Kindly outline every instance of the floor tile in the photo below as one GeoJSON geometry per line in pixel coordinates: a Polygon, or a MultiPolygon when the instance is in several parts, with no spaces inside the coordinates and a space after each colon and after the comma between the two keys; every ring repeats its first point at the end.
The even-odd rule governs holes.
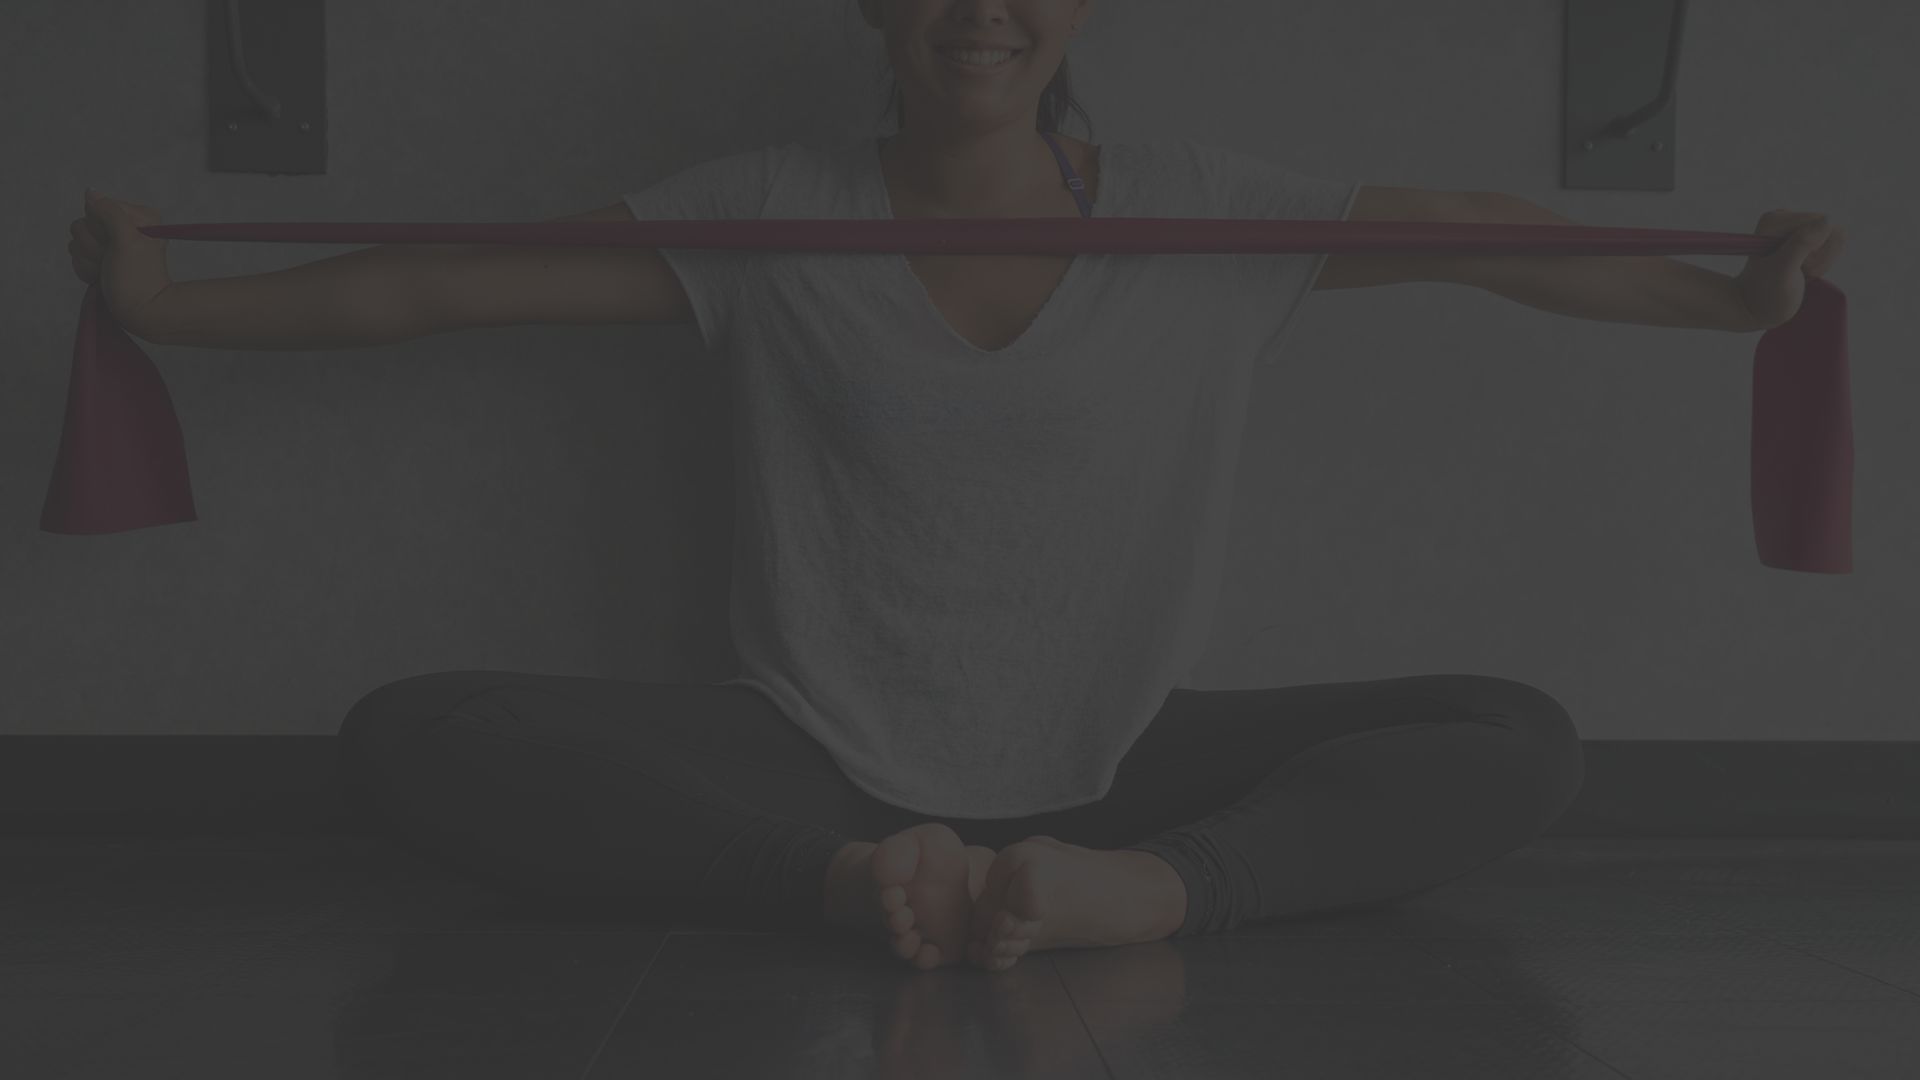
{"type": "Polygon", "coordinates": [[[1764,935],[1766,939],[1804,952],[1920,997],[1920,934],[1872,935],[1847,931],[1820,933],[1793,932],[1764,935]]]}
{"type": "Polygon", "coordinates": [[[1257,937],[1228,934],[1160,941],[1118,948],[1059,950],[1048,954],[1075,1001],[1085,1010],[1091,1002],[1114,1000],[1125,1004],[1114,1008],[1145,1017],[1174,1016],[1214,1001],[1239,999],[1368,1003],[1399,1005],[1427,1002],[1490,1002],[1497,997],[1451,971],[1446,962],[1424,951],[1418,942],[1383,939],[1257,937]]]}
{"type": "Polygon", "coordinates": [[[1920,934],[1920,892],[1833,888],[1825,885],[1781,885],[1763,886],[1700,886],[1668,892],[1664,898],[1744,931],[1771,935],[1814,934],[1840,929],[1863,936],[1912,937],[1920,934]]]}
{"type": "Polygon", "coordinates": [[[1896,889],[1920,890],[1920,841],[1809,837],[1626,837],[1546,836],[1463,877],[1458,884],[1481,887],[1538,885],[1669,886],[1718,885],[1748,887],[1818,883],[1835,888],[1896,889]]]}
{"type": "Polygon", "coordinates": [[[159,1080],[330,1080],[341,1077],[405,1080],[524,1080],[531,1077],[576,1078],[585,1072],[622,1005],[621,999],[412,996],[376,994],[361,996],[290,992],[133,999],[70,997],[49,1000],[73,1016],[98,1017],[97,1027],[65,1046],[0,1047],[0,1075],[47,1080],[159,1080]]]}
{"type": "Polygon", "coordinates": [[[1323,937],[1557,937],[1575,935],[1652,934],[1698,935],[1741,932],[1739,927],[1724,920],[1702,905],[1690,902],[1688,889],[1542,885],[1527,887],[1475,887],[1453,883],[1376,910],[1358,910],[1284,917],[1245,924],[1237,932],[1253,936],[1323,937]]]}
{"type": "Polygon", "coordinates": [[[1216,1001],[1164,1024],[1112,1023],[1097,1013],[1089,1015],[1089,1027],[1115,1080],[1271,1080],[1276,1077],[1347,1078],[1415,1078],[1425,1080],[1621,1080],[1623,1074],[1546,1029],[1512,1006],[1498,1003],[1425,1003],[1401,1006],[1362,1005],[1241,999],[1216,1001]]]}
{"type": "Polygon", "coordinates": [[[1881,998],[1870,1000],[1759,1000],[1590,1003],[1557,1017],[1545,1018],[1533,1010],[1542,1025],[1635,1080],[1911,1080],[1920,1072],[1920,1001],[1911,998],[1881,998]]]}
{"type": "Polygon", "coordinates": [[[588,1077],[592,1080],[645,1076],[756,1080],[1107,1080],[1109,1074],[1088,1031],[1042,963],[999,973],[942,969],[899,977],[891,992],[693,999],[637,998],[622,1017],[588,1077]]]}
{"type": "Polygon", "coordinates": [[[1796,949],[1746,935],[1685,936],[1665,935],[1636,938],[1569,937],[1557,939],[1435,939],[1417,943],[1451,971],[1503,1001],[1533,1001],[1553,1007],[1601,1002],[1671,1002],[1711,1000],[1860,1001],[1911,996],[1901,990],[1796,949]]]}

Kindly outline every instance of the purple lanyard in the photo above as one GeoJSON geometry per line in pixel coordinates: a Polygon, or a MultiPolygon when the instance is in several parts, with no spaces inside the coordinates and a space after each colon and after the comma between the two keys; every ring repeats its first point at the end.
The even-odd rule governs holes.
{"type": "Polygon", "coordinates": [[[1042,132],[1042,136],[1052,150],[1058,161],[1067,185],[1073,192],[1084,219],[1092,217],[1092,207],[1084,194],[1086,186],[1084,181],[1074,171],[1069,159],[1051,133],[1042,132]]]}

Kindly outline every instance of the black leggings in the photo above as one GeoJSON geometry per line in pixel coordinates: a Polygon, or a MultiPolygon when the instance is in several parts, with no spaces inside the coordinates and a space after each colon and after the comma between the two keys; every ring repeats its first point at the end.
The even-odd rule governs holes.
{"type": "Polygon", "coordinates": [[[1175,690],[1121,763],[1108,796],[1090,804],[1016,819],[929,818],[878,800],[849,782],[823,748],[750,686],[641,682],[494,671],[453,671],[416,676],[381,687],[354,704],[341,729],[343,780],[367,819],[431,862],[537,901],[658,915],[789,929],[824,929],[823,888],[829,859],[848,841],[874,841],[923,821],[946,823],[968,844],[997,849],[1036,834],[1087,847],[1147,851],[1167,860],[1187,887],[1187,915],[1176,936],[1222,932],[1248,921],[1389,903],[1460,877],[1541,835],[1574,799],[1585,773],[1579,737],[1566,711],[1550,695],[1520,682],[1478,675],[1446,674],[1253,690],[1175,690]]]}

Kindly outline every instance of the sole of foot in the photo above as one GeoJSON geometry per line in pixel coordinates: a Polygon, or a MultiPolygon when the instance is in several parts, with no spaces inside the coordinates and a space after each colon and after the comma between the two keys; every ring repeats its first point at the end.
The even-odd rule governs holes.
{"type": "Polygon", "coordinates": [[[974,898],[983,886],[995,854],[990,848],[964,845],[955,830],[943,824],[924,823],[887,836],[866,856],[868,881],[890,952],[921,970],[963,964],[974,898]]]}
{"type": "Polygon", "coordinates": [[[1096,850],[1037,835],[1002,849],[990,865],[985,882],[972,906],[966,959],[991,971],[1005,970],[1026,953],[1054,948],[1087,948],[1136,944],[1164,939],[1178,929],[1185,914],[1185,887],[1171,866],[1150,853],[1124,850],[1096,850]]]}

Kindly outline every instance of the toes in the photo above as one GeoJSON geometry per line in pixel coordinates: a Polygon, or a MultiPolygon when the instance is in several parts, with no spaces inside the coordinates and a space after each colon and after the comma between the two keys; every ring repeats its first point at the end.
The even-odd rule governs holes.
{"type": "Polygon", "coordinates": [[[969,954],[969,962],[987,971],[1002,971],[1010,967],[1029,951],[1023,946],[1016,951],[989,951],[975,944],[969,954]]]}
{"type": "Polygon", "coordinates": [[[903,934],[915,927],[915,917],[911,908],[903,907],[890,913],[886,919],[886,925],[889,931],[895,934],[903,934]]]}
{"type": "Polygon", "coordinates": [[[891,941],[891,951],[897,958],[905,960],[914,960],[922,950],[922,943],[918,932],[910,930],[903,934],[897,935],[891,941]]]}
{"type": "Polygon", "coordinates": [[[1017,844],[1003,850],[988,869],[986,880],[973,909],[969,937],[989,942],[1007,936],[1032,936],[1039,928],[1038,894],[1039,888],[1030,865],[1031,855],[1017,844]]]}
{"type": "Polygon", "coordinates": [[[906,892],[903,886],[893,885],[882,889],[879,894],[879,902],[884,911],[892,913],[904,908],[907,902],[906,892]]]}
{"type": "Polygon", "coordinates": [[[991,956],[1021,955],[1030,949],[1033,941],[1038,935],[1038,921],[1023,923],[1019,930],[1003,934],[998,934],[988,940],[984,946],[985,952],[991,956]]]}
{"type": "Polygon", "coordinates": [[[1009,911],[1003,910],[995,921],[994,928],[995,936],[1005,939],[1010,938],[1030,939],[1038,935],[1041,925],[1041,919],[1021,919],[1009,911]]]}
{"type": "Polygon", "coordinates": [[[995,920],[1004,910],[1008,882],[1015,869],[1015,860],[1004,850],[989,864],[984,882],[973,906],[968,937],[984,942],[992,936],[995,920]]]}

